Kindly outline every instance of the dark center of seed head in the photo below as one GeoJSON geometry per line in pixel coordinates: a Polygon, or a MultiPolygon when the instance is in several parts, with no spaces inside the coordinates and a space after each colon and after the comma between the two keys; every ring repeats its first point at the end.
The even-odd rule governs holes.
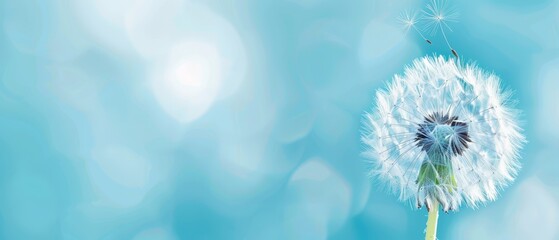
{"type": "Polygon", "coordinates": [[[422,150],[428,153],[435,151],[445,154],[450,153],[453,155],[461,155],[468,147],[468,145],[471,141],[468,131],[468,123],[459,120],[457,116],[451,116],[447,114],[436,112],[425,117],[423,123],[418,124],[415,140],[416,146],[420,147],[422,150]]]}

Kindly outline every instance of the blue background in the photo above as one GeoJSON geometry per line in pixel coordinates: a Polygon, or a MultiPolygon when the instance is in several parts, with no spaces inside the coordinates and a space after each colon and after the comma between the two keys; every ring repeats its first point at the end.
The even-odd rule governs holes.
{"type": "MultiPolygon", "coordinates": [[[[367,179],[360,138],[362,114],[371,107],[375,91],[417,57],[434,54],[450,55],[440,36],[431,37],[433,45],[426,45],[415,32],[405,32],[395,19],[403,10],[423,8],[425,1],[257,0],[240,1],[122,0],[5,0],[0,3],[0,233],[1,239],[422,239],[427,213],[399,200],[382,186],[367,179]]],[[[504,87],[515,90],[528,142],[521,154],[523,167],[516,182],[502,192],[498,200],[474,210],[462,207],[459,212],[440,215],[439,239],[559,239],[559,103],[559,1],[474,1],[452,1],[461,16],[447,36],[463,59],[477,62],[481,67],[502,77],[504,87]]]]}

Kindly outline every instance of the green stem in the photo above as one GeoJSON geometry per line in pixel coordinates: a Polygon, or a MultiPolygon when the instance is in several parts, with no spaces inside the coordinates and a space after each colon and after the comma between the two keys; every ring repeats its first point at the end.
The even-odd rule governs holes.
{"type": "Polygon", "coordinates": [[[438,215],[439,205],[438,201],[434,201],[434,202],[430,208],[428,215],[427,225],[426,230],[426,234],[425,239],[428,240],[436,240],[437,225],[438,219],[438,215]]]}

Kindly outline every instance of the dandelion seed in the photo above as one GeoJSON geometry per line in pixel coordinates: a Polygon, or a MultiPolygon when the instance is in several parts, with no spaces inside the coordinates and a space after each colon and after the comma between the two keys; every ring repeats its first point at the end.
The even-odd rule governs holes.
{"type": "MultiPolygon", "coordinates": [[[[386,182],[400,195],[400,199],[405,201],[412,200],[418,208],[425,206],[429,212],[429,225],[435,223],[439,206],[446,212],[456,210],[464,202],[473,209],[480,203],[496,199],[498,191],[513,180],[519,167],[519,151],[525,141],[516,119],[518,112],[510,106],[510,93],[501,91],[498,77],[487,73],[473,65],[462,65],[458,59],[448,59],[440,57],[424,57],[414,61],[412,66],[406,68],[404,75],[395,75],[387,90],[379,90],[376,94],[376,100],[373,111],[366,114],[366,130],[362,136],[362,140],[368,147],[366,155],[370,157],[372,165],[371,174],[386,182]]],[[[436,231],[428,225],[427,232],[432,237],[436,231]]]]}
{"type": "Polygon", "coordinates": [[[398,20],[404,27],[406,31],[409,31],[410,29],[414,29],[423,39],[425,41],[429,44],[433,43],[428,39],[417,29],[416,25],[418,21],[417,18],[417,12],[405,11],[398,17],[398,20]]]}
{"type": "Polygon", "coordinates": [[[432,36],[440,30],[444,38],[447,45],[450,49],[453,55],[458,58],[457,52],[453,49],[448,40],[445,31],[445,29],[452,31],[451,27],[449,25],[450,22],[456,22],[458,18],[458,14],[455,9],[448,6],[446,0],[432,0],[430,4],[428,4],[426,10],[423,11],[423,19],[427,22],[425,25],[426,30],[430,31],[432,36]]]}

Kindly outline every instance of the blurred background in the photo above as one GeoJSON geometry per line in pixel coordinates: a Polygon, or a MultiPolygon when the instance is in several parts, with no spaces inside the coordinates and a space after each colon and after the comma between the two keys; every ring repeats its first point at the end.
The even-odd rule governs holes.
{"type": "MultiPolygon", "coordinates": [[[[0,5],[0,239],[422,239],[427,212],[401,202],[380,183],[369,181],[360,137],[362,114],[372,107],[374,92],[415,58],[433,54],[451,55],[440,36],[431,37],[434,45],[428,45],[413,31],[406,33],[396,19],[402,11],[423,8],[427,1],[257,0],[3,0],[0,5]]],[[[516,182],[502,192],[499,199],[475,210],[464,207],[458,212],[440,215],[439,239],[559,239],[559,102],[559,1],[450,1],[460,13],[459,19],[447,37],[461,56],[502,77],[504,87],[515,90],[528,142],[522,153],[522,169],[516,182]]]]}

